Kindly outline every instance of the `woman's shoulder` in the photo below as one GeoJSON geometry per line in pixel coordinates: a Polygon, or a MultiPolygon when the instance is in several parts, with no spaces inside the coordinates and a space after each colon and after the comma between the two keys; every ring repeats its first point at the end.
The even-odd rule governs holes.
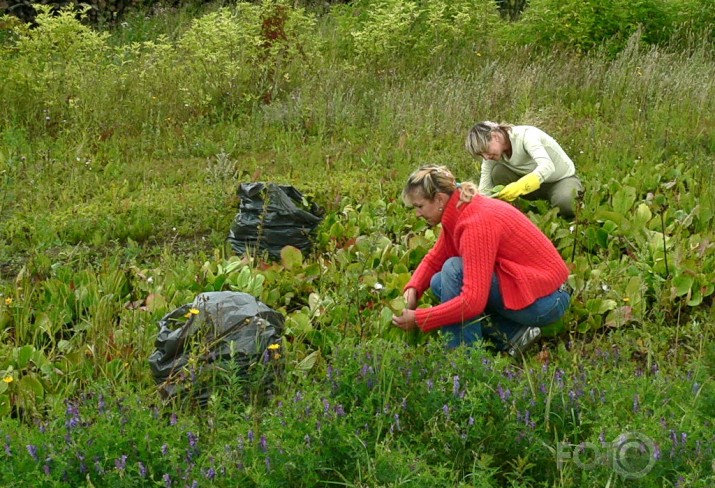
{"type": "Polygon", "coordinates": [[[547,134],[543,130],[535,126],[529,125],[521,125],[517,126],[512,126],[512,134],[523,137],[532,136],[539,137],[547,134]]]}
{"type": "Polygon", "coordinates": [[[490,221],[494,219],[498,219],[505,216],[512,216],[516,213],[521,214],[513,205],[493,197],[477,194],[472,199],[468,204],[462,205],[462,218],[472,221],[490,221]]]}

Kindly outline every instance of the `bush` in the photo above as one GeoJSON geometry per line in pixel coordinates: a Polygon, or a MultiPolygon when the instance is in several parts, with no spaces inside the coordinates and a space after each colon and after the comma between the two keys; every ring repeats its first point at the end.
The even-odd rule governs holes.
{"type": "Polygon", "coordinates": [[[505,32],[508,39],[512,42],[520,45],[529,44],[540,50],[547,51],[555,47],[572,49],[582,52],[586,52],[603,47],[612,54],[620,51],[632,34],[639,30],[643,41],[651,44],[668,42],[676,27],[678,3],[664,0],[618,0],[611,2],[602,2],[598,0],[533,0],[524,12],[520,21],[510,25],[505,32]]]}
{"type": "Polygon", "coordinates": [[[354,54],[359,65],[377,64],[380,68],[386,68],[395,63],[404,63],[418,66],[432,63],[438,59],[442,64],[446,53],[474,53],[487,44],[489,36],[499,21],[497,5],[491,0],[461,0],[448,2],[444,0],[419,0],[406,2],[397,0],[362,0],[338,13],[345,36],[352,41],[349,48],[354,54]]]}

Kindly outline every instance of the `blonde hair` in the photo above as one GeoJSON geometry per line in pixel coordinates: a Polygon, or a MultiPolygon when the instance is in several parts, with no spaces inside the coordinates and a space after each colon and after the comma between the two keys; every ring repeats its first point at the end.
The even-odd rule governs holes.
{"type": "Polygon", "coordinates": [[[410,175],[402,193],[402,197],[403,201],[407,206],[411,206],[410,196],[418,192],[426,199],[432,201],[438,193],[444,193],[451,196],[458,187],[460,188],[460,200],[459,205],[470,202],[477,193],[477,188],[475,184],[468,181],[457,184],[455,177],[452,174],[445,166],[435,165],[424,165],[410,175]]]}
{"type": "Polygon", "coordinates": [[[507,139],[513,125],[504,123],[499,124],[491,121],[482,121],[473,126],[468,133],[465,142],[465,147],[470,154],[475,158],[480,157],[486,151],[491,140],[494,132],[501,132],[507,139]]]}

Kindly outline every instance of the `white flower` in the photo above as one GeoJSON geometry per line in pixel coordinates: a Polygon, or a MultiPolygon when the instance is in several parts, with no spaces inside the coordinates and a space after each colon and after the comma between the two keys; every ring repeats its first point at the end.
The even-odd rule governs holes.
{"type": "Polygon", "coordinates": [[[381,283],[377,282],[374,285],[374,289],[379,291],[380,289],[381,291],[384,287],[381,283]]]}

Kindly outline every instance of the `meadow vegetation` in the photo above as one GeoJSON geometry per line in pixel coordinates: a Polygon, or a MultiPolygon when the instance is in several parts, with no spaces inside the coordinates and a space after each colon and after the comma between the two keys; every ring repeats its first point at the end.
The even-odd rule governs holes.
{"type": "Polygon", "coordinates": [[[713,302],[715,287],[715,43],[715,11],[708,0],[586,1],[534,0],[513,20],[492,0],[360,0],[321,8],[279,1],[179,7],[161,6],[127,13],[117,26],[91,25],[73,10],[40,10],[34,28],[11,17],[0,17],[0,429],[2,486],[577,486],[710,487],[715,480],[713,302]],[[478,180],[478,167],[462,146],[468,128],[481,119],[536,125],[553,135],[573,158],[586,186],[575,220],[566,222],[541,203],[516,203],[550,237],[570,266],[575,298],[565,320],[548,328],[540,350],[519,362],[483,347],[445,352],[440,335],[406,334],[389,324],[404,284],[437,235],[401,203],[399,195],[407,175],[421,163],[447,164],[461,180],[478,180]],[[146,361],[154,347],[158,320],[204,291],[240,290],[254,295],[287,318],[281,349],[253,365],[249,376],[233,374],[229,364],[209,372],[214,387],[207,406],[196,405],[190,397],[168,404],[159,397],[146,361]],[[326,210],[309,256],[286,248],[281,261],[235,255],[225,239],[237,211],[239,182],[268,181],[295,186],[326,210]]]}

